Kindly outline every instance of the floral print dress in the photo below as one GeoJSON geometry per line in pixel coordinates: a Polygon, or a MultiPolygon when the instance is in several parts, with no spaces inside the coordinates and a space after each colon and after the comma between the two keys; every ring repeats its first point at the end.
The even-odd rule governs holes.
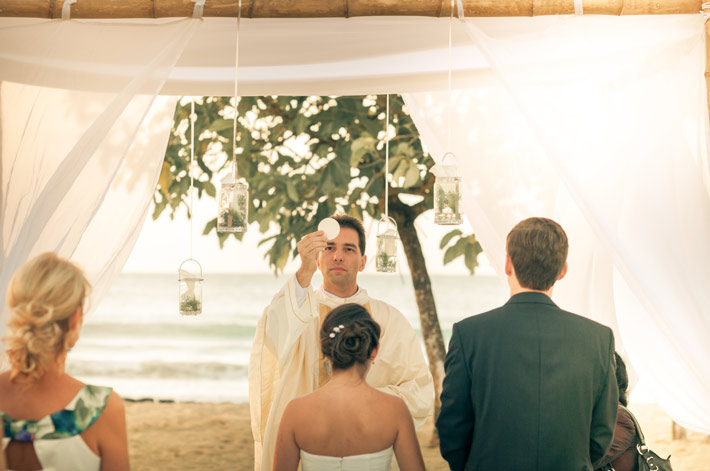
{"type": "Polygon", "coordinates": [[[43,468],[51,469],[96,470],[100,469],[100,458],[91,451],[79,435],[94,423],[104,410],[112,389],[108,387],[85,385],[65,408],[36,421],[14,419],[0,410],[3,430],[3,449],[12,440],[19,442],[32,442],[38,458],[43,468]]]}

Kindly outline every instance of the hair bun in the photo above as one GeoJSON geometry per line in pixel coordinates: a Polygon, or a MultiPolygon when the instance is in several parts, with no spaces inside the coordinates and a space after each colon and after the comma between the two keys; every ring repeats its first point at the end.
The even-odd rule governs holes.
{"type": "Polygon", "coordinates": [[[332,359],[335,367],[347,368],[354,363],[365,363],[369,358],[372,352],[370,335],[365,327],[357,324],[353,323],[346,326],[343,332],[342,332],[334,338],[332,353],[332,359]]]}
{"type": "Polygon", "coordinates": [[[10,317],[8,324],[27,325],[40,328],[53,321],[54,307],[46,305],[33,301],[19,303],[11,308],[14,315],[10,317]]]}
{"type": "Polygon", "coordinates": [[[8,330],[3,337],[6,354],[11,366],[11,381],[31,384],[41,377],[48,368],[52,368],[58,356],[66,352],[76,336],[70,336],[70,319],[78,310],[82,308],[91,288],[82,271],[76,265],[48,251],[24,263],[13,275],[7,287],[7,299],[10,310],[8,318],[8,330]]]}
{"type": "Polygon", "coordinates": [[[321,330],[321,350],[324,356],[331,360],[334,369],[348,369],[356,363],[365,364],[370,358],[374,349],[378,346],[380,334],[380,327],[372,318],[365,308],[357,304],[350,303],[338,307],[329,313],[323,323],[321,330]]]}

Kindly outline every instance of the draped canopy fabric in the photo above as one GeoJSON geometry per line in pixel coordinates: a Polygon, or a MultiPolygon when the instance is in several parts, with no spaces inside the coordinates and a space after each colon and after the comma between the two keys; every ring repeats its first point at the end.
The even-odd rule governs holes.
{"type": "MultiPolygon", "coordinates": [[[[705,96],[703,19],[702,15],[626,17],[555,17],[468,19],[454,24],[452,120],[448,121],[447,66],[448,20],[431,18],[276,19],[241,20],[239,90],[242,95],[325,95],[403,93],[424,141],[437,160],[449,149],[455,153],[464,184],[465,214],[501,277],[506,233],[521,217],[547,215],[560,221],[570,235],[570,274],[557,286],[554,297],[559,305],[614,327],[620,347],[663,407],[679,424],[710,434],[710,315],[710,292],[704,286],[710,278],[710,209],[708,159],[708,112],[705,96]]],[[[60,21],[1,18],[0,23],[0,93],[2,245],[2,290],[10,274],[30,255],[53,249],[84,264],[97,288],[94,304],[118,273],[137,236],[159,172],[176,95],[233,95],[236,21],[232,18],[96,21],[60,21]]]]}

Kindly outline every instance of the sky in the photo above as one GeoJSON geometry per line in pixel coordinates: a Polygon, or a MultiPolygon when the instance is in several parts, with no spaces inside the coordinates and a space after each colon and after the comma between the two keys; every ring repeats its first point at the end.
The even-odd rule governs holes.
{"type": "MultiPolygon", "coordinates": [[[[269,245],[257,247],[258,242],[268,236],[260,233],[256,224],[251,225],[241,242],[230,237],[221,251],[215,232],[202,237],[202,230],[206,222],[217,215],[217,203],[211,198],[195,199],[192,248],[192,256],[200,262],[205,272],[220,273],[271,273],[268,263],[264,256],[269,245]]],[[[181,209],[173,220],[169,218],[167,210],[155,221],[148,215],[135,246],[123,269],[123,273],[162,273],[175,272],[182,261],[190,257],[190,224],[185,210],[181,209]]],[[[438,226],[433,223],[433,212],[429,211],[418,218],[416,224],[430,274],[448,274],[465,275],[469,273],[461,258],[447,265],[443,266],[443,250],[438,249],[442,236],[457,227],[470,234],[470,226],[465,220],[463,226],[438,226]]],[[[365,273],[375,273],[374,256],[376,224],[366,219],[365,226],[368,233],[367,248],[368,262],[365,273]]],[[[495,275],[484,254],[480,254],[476,274],[495,275]]],[[[403,273],[408,273],[405,255],[400,244],[399,264],[403,273]]],[[[298,261],[289,261],[284,273],[294,273],[298,267],[298,261]]]]}

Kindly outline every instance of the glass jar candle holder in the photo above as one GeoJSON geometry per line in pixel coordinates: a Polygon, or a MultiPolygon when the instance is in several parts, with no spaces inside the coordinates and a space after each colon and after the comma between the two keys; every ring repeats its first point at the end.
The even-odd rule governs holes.
{"type": "Polygon", "coordinates": [[[462,223],[460,177],[437,177],[434,184],[434,203],[435,215],[434,220],[436,224],[443,225],[457,225],[462,223]]]}
{"type": "Polygon", "coordinates": [[[383,217],[378,223],[376,250],[376,271],[390,273],[395,272],[397,268],[397,257],[399,238],[396,221],[390,217],[383,217]],[[380,230],[383,222],[385,224],[384,229],[380,230]]]}
{"type": "Polygon", "coordinates": [[[431,172],[435,174],[434,191],[434,223],[441,225],[457,225],[463,222],[461,207],[461,180],[457,174],[457,166],[444,164],[448,156],[455,160],[455,156],[449,152],[444,155],[441,164],[432,167],[431,172]]]}
{"type": "Polygon", "coordinates": [[[202,268],[198,261],[194,259],[187,259],[181,263],[178,271],[179,275],[178,281],[179,285],[179,311],[181,315],[190,316],[198,315],[202,313],[202,268]],[[199,276],[191,271],[182,268],[188,262],[194,262],[197,266],[199,270],[199,276]]]}
{"type": "Polygon", "coordinates": [[[217,232],[246,232],[248,224],[248,208],[249,196],[247,183],[236,182],[232,181],[223,182],[220,189],[218,200],[218,205],[217,232]]]}

